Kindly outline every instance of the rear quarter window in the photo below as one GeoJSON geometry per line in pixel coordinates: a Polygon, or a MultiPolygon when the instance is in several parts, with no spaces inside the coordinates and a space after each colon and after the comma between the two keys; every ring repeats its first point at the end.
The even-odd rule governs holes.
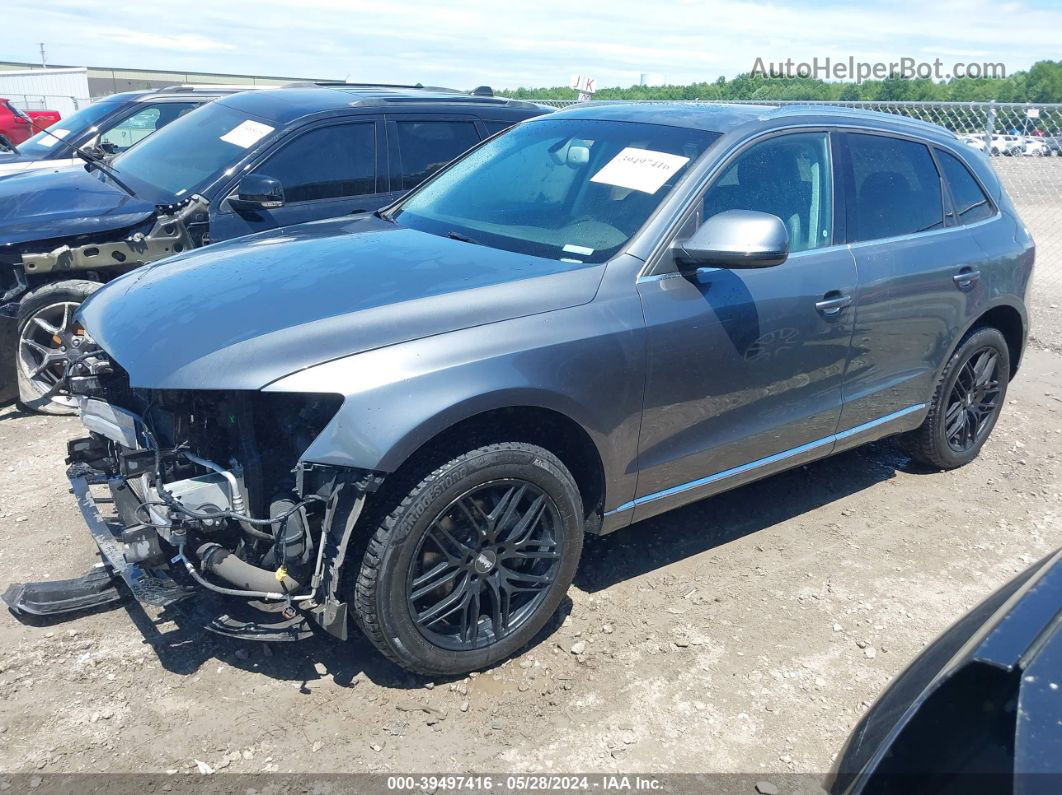
{"type": "Polygon", "coordinates": [[[937,154],[940,165],[949,187],[954,204],[957,220],[961,223],[971,223],[991,217],[995,212],[990,200],[969,170],[957,157],[945,151],[938,149],[937,154]]]}
{"type": "Polygon", "coordinates": [[[880,135],[848,134],[848,143],[855,194],[853,242],[879,239],[928,231],[943,227],[943,197],[940,178],[928,147],[922,143],[880,135]]]}

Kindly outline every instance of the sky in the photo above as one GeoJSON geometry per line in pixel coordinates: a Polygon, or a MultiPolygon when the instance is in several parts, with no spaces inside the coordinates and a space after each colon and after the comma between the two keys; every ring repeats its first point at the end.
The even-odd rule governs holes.
{"type": "Polygon", "coordinates": [[[705,82],[750,71],[757,57],[769,62],[830,58],[889,63],[905,56],[923,61],[1003,63],[1010,74],[1044,58],[1062,58],[1062,4],[1056,0],[870,0],[848,3],[664,0],[544,0],[501,3],[466,0],[346,0],[228,0],[168,2],[109,0],[0,0],[0,60],[36,61],[43,41],[49,63],[180,70],[439,85],[465,89],[484,84],[499,88],[566,85],[576,73],[595,77],[599,86],[630,86],[645,72],[672,83],[705,82]]]}

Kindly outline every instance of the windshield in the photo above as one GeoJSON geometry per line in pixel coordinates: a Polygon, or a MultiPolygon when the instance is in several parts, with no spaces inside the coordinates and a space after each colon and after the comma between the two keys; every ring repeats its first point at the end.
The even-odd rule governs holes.
{"type": "Polygon", "coordinates": [[[75,158],[69,147],[62,146],[57,138],[75,140],[105,117],[121,107],[121,103],[111,102],[97,102],[89,105],[70,116],[63,119],[49,127],[47,132],[41,132],[18,145],[19,154],[44,159],[57,149],[66,152],[65,157],[75,158]]]}
{"type": "Polygon", "coordinates": [[[510,251],[571,262],[602,262],[617,253],[643,224],[690,166],[720,134],[713,132],[651,124],[571,119],[554,119],[522,124],[473,151],[399,205],[392,218],[399,224],[438,235],[454,237],[510,251]]]}
{"type": "Polygon", "coordinates": [[[128,176],[152,186],[175,199],[200,191],[243,158],[251,147],[274,131],[274,127],[215,101],[207,104],[174,121],[113,160],[112,165],[121,177],[128,176]]]}

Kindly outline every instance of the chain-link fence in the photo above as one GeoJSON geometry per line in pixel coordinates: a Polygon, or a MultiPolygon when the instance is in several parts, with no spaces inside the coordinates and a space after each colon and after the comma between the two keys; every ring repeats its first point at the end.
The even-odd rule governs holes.
{"type": "MultiPolygon", "coordinates": [[[[1034,334],[1042,340],[1062,349],[1062,104],[1038,105],[1009,103],[856,102],[795,102],[757,101],[752,104],[836,105],[897,114],[932,122],[953,131],[968,145],[990,154],[993,166],[1037,244],[1037,270],[1032,298],[1034,334]]],[[[559,108],[579,104],[569,100],[547,100],[540,103],[559,108]]]]}
{"type": "Polygon", "coordinates": [[[15,106],[24,111],[33,110],[53,110],[59,105],[71,105],[75,111],[93,101],[86,97],[78,97],[70,95],[11,94],[5,95],[15,106]]]}

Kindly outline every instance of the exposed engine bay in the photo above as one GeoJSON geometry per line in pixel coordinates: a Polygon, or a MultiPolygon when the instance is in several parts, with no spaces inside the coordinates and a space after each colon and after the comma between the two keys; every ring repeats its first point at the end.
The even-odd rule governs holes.
{"type": "Polygon", "coordinates": [[[69,475],[83,512],[108,564],[127,583],[141,601],[164,606],[204,591],[242,600],[245,616],[217,615],[207,627],[223,634],[271,640],[297,639],[309,635],[308,618],[339,637],[346,637],[346,608],[336,589],[349,538],[367,494],[380,482],[372,473],[300,461],[300,455],[338,410],[343,398],[327,394],[294,395],[256,392],[151,390],[131,389],[124,373],[102,353],[82,359],[70,381],[89,435],[69,442],[69,475]],[[117,516],[102,522],[111,538],[102,537],[98,519],[92,513],[101,502],[88,487],[106,485],[117,516]],[[246,618],[247,605],[258,610],[259,618],[246,618]]]}

